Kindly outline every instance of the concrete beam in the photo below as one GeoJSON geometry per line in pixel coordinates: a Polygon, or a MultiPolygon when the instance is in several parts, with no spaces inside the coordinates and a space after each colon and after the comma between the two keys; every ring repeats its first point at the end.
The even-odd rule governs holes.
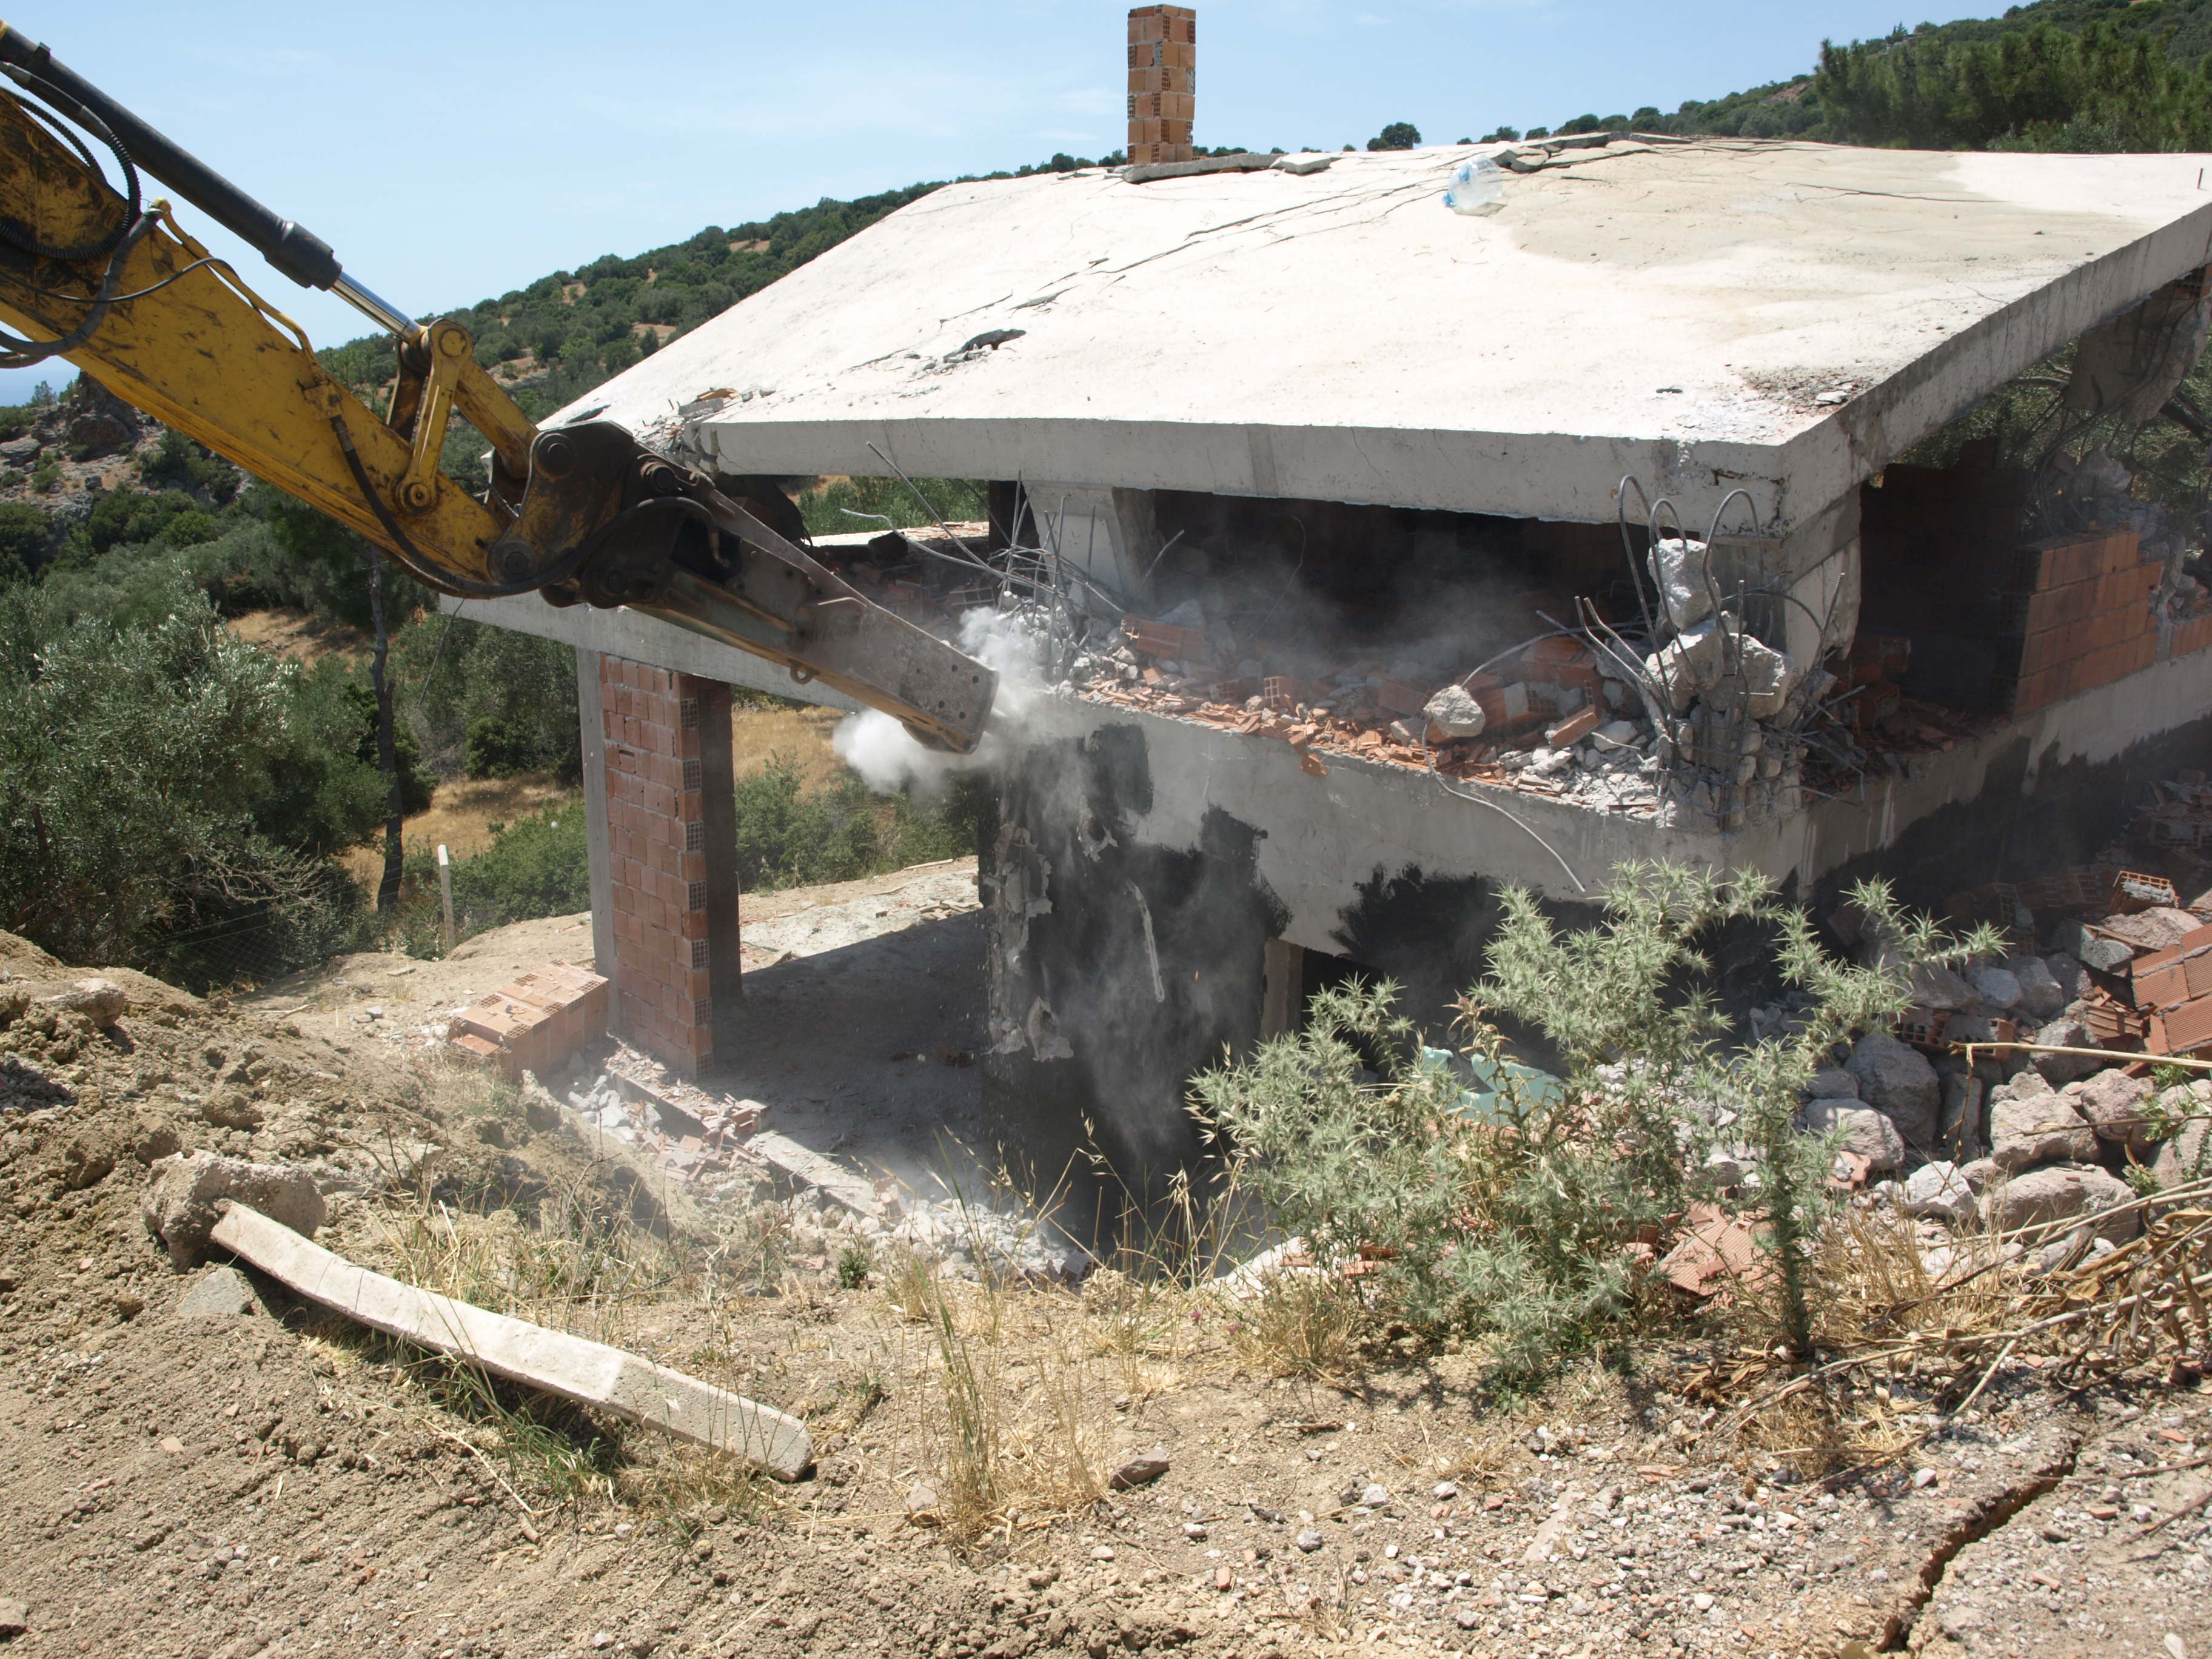
{"type": "Polygon", "coordinates": [[[805,1425],[791,1417],[619,1349],[489,1311],[362,1269],[246,1206],[233,1204],[215,1227],[211,1241],[307,1297],[390,1335],[458,1358],[512,1381],[667,1431],[676,1437],[724,1451],[785,1481],[799,1480],[813,1460],[805,1425]]]}
{"type": "Polygon", "coordinates": [[[501,599],[465,599],[442,595],[438,604],[445,614],[559,641],[576,648],[844,711],[860,713],[861,703],[817,681],[800,685],[779,665],[627,607],[603,611],[588,605],[554,606],[532,593],[501,599]]]}

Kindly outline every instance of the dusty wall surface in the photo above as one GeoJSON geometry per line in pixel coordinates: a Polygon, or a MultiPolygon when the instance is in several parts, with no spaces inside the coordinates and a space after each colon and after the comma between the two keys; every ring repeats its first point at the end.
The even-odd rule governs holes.
{"type": "MultiPolygon", "coordinates": [[[[1708,868],[1762,868],[1822,913],[1850,881],[1879,872],[1924,908],[1984,881],[2025,878],[2085,860],[2123,827],[2149,782],[2212,754],[2212,650],[2148,670],[1869,781],[1867,799],[1831,800],[1735,836],[1672,829],[1495,790],[1496,807],[1450,797],[1425,775],[1332,757],[1326,778],[1307,775],[1287,744],[1252,740],[1185,722],[1055,700],[1036,719],[984,852],[993,1046],[986,1058],[984,1135],[1053,1179],[1079,1159],[1088,1132],[1130,1184],[1153,1188],[1198,1149],[1182,1106],[1186,1079],[1230,1051],[1246,1053],[1260,1036],[1267,941],[1278,938],[1398,980],[1407,1012],[1441,1035],[1452,997],[1480,977],[1504,884],[1534,887],[1570,926],[1595,915],[1589,901],[1619,861],[1662,856],[1708,868]]],[[[1771,991],[1759,942],[1743,939],[1724,948],[1724,995],[1771,991]]]]}

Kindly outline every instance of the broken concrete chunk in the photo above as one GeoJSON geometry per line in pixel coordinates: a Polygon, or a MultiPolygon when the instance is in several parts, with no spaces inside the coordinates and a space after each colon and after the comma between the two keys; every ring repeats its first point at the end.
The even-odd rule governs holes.
{"type": "Polygon", "coordinates": [[[1970,1183],[1956,1164],[1947,1161],[1932,1162],[1914,1171],[1905,1183],[1905,1210],[1914,1218],[1930,1218],[1960,1224],[1972,1218],[1978,1209],[1977,1199],[1970,1183]]]}
{"type": "Polygon", "coordinates": [[[1485,729],[1487,720],[1479,702],[1458,684],[1445,686],[1429,699],[1422,711],[1431,727],[1442,732],[1447,739],[1479,736],[1485,729]]]}
{"type": "Polygon", "coordinates": [[[1668,620],[1678,632],[1685,632],[1712,614],[1713,609],[1706,543],[1689,538],[1662,538],[1652,544],[1649,561],[1653,580],[1659,591],[1668,620]]]}
{"type": "Polygon", "coordinates": [[[1665,692],[1672,712],[1678,714],[1686,711],[1702,690],[1718,681],[1722,666],[1723,637],[1718,623],[1710,619],[1684,631],[1644,661],[1648,674],[1665,692]]]}
{"type": "Polygon", "coordinates": [[[243,1316],[252,1310],[255,1298],[251,1286],[243,1275],[232,1267],[220,1266],[210,1269],[181,1299],[175,1312],[179,1319],[205,1319],[243,1316]]]}
{"type": "Polygon", "coordinates": [[[245,1204],[304,1237],[312,1237],[325,1219],[326,1206],[313,1181],[305,1171],[277,1165],[259,1164],[201,1152],[166,1157],[154,1164],[142,1210],[149,1232],[162,1243],[178,1267],[192,1267],[203,1258],[211,1233],[230,1200],[245,1204]]]}
{"type": "Polygon", "coordinates": [[[2063,1091],[2082,1118],[2092,1126],[2099,1138],[2140,1154],[2148,1152],[2156,1140],[2144,1113],[2155,1091],[2149,1079],[2130,1077],[2124,1071],[2115,1068],[2100,1072],[2087,1079],[2069,1084],[2063,1091]]]}
{"type": "MultiPolygon", "coordinates": [[[[1982,1200],[1984,1220],[1994,1231],[2007,1231],[2039,1223],[2068,1219],[2129,1202],[2136,1196],[2128,1184],[2100,1169],[2056,1166],[2029,1170],[1989,1191],[1982,1200]]],[[[2102,1218],[2094,1232],[2116,1245],[2130,1242],[2141,1230],[2142,1218],[2139,1210],[2102,1218]]]]}
{"type": "Polygon", "coordinates": [[[1746,697],[1746,712],[1754,720],[1771,720],[1781,714],[1798,678],[1798,665],[1786,653],[1753,637],[1741,635],[1736,641],[1737,669],[1742,678],[1746,697]]]}
{"type": "Polygon", "coordinates": [[[798,1480],[812,1462],[811,1439],[803,1422],[618,1348],[506,1316],[367,1271],[312,1243],[243,1202],[228,1206],[210,1239],[293,1290],[375,1329],[442,1352],[462,1354],[484,1371],[726,1451],[784,1480],[798,1480]]]}
{"type": "Polygon", "coordinates": [[[1906,1149],[1903,1136],[1891,1118],[1854,1098],[1810,1101],[1802,1110],[1802,1121],[1808,1132],[1823,1134],[1834,1131],[1840,1132],[1838,1150],[1866,1159],[1870,1173],[1897,1170],[1905,1159],[1906,1149]]]}
{"type": "Polygon", "coordinates": [[[2066,1160],[2088,1160],[2097,1154],[2097,1135],[2067,1096],[2045,1090],[2022,1095],[2013,1084],[1993,1091],[1990,1115],[1990,1158],[2007,1172],[2017,1172],[2041,1164],[2066,1160]]]}
{"type": "Polygon", "coordinates": [[[10,1640],[28,1632],[28,1614],[26,1604],[19,1599],[0,1597],[0,1640],[10,1640]]]}
{"type": "Polygon", "coordinates": [[[82,978],[62,988],[33,987],[33,1000],[40,1006],[82,1015],[96,1027],[106,1030],[128,1010],[128,995],[119,985],[104,977],[82,978]]]}
{"type": "Polygon", "coordinates": [[[1889,1115],[1909,1146],[1932,1146],[1940,1127],[1941,1086],[1936,1072],[1924,1057],[1887,1032],[1869,1032],[1855,1044],[1844,1067],[1859,1079],[1861,1100],[1889,1115]]]}

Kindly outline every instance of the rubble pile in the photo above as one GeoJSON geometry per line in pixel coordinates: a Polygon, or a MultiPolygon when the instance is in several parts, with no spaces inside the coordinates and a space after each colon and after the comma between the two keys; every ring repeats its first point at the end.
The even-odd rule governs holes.
{"type": "MultiPolygon", "coordinates": [[[[2087,1214],[2212,1174],[2212,1079],[2179,1083],[2156,1069],[2159,1058],[2212,1053],[2212,786],[2197,772],[2158,785],[2129,836],[2094,864],[2026,884],[1995,884],[1954,896],[1947,908],[1957,924],[1990,923],[2008,939],[2012,953],[1958,970],[1929,969],[1915,984],[1915,1002],[1892,1032],[1869,1032],[1815,1077],[1798,1116],[1803,1129],[1838,1135],[1838,1180],[1923,1223],[1934,1260],[1947,1261],[1951,1230],[1985,1226],[1999,1231],[2087,1214]],[[2142,1054],[2136,1061],[2066,1049],[2142,1054]]],[[[2053,1264],[2073,1250],[2105,1253],[2134,1237],[2143,1224],[2139,1210],[2100,1222],[2096,1237],[2063,1238],[2045,1250],[2053,1264]]],[[[1847,908],[1829,918],[1832,930],[1870,963],[1887,948],[1847,908]]],[[[1794,1006],[1779,1003],[1754,1012],[1751,1035],[1765,1035],[1795,1017],[1794,1006]]],[[[1757,1185],[1753,1148],[1723,1146],[1741,1185],[1757,1185]]]]}
{"type": "Polygon", "coordinates": [[[599,1131],[636,1148],[674,1180],[708,1186],[710,1196],[722,1196],[732,1177],[749,1182],[765,1175],[765,1166],[745,1152],[744,1140],[759,1128],[767,1111],[758,1102],[703,1090],[675,1076],[655,1060],[618,1042],[601,1060],[576,1055],[546,1080],[550,1091],[572,1107],[599,1131]]]}

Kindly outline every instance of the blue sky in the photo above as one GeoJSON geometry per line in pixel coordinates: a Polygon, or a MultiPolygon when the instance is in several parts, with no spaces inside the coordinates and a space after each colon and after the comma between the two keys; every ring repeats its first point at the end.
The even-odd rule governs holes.
{"type": "MultiPolygon", "coordinates": [[[[920,5],[815,0],[799,5],[673,0],[634,9],[560,0],[285,3],[25,0],[6,20],[246,190],[330,240],[355,276],[410,313],[466,304],[607,252],[625,254],[819,199],[1117,147],[1123,136],[1125,5],[1066,0],[920,5]]],[[[2002,6],[1946,4],[1901,19],[1893,0],[1200,0],[1198,142],[1293,148],[1362,143],[1390,120],[1412,120],[1429,142],[1716,96],[1810,68],[1820,40],[1881,35],[1897,23],[1995,14],[2002,6]]],[[[354,337],[367,325],[340,302],[300,289],[247,254],[240,269],[321,343],[354,337]]],[[[0,403],[21,400],[40,374],[0,371],[0,403]]],[[[189,209],[185,221],[221,252],[237,251],[189,209]]]]}

